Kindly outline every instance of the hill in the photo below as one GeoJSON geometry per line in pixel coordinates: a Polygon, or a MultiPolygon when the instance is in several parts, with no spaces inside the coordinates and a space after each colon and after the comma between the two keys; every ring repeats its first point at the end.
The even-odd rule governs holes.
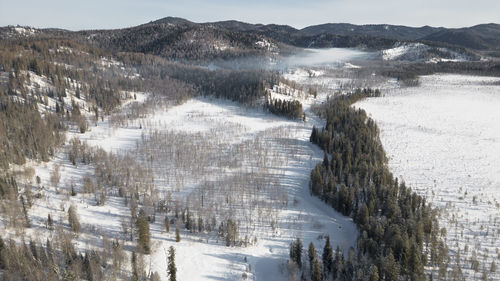
{"type": "Polygon", "coordinates": [[[327,33],[349,36],[350,35],[360,35],[400,40],[416,40],[445,29],[427,26],[419,27],[418,28],[398,25],[385,25],[381,24],[377,25],[358,25],[343,23],[329,23],[320,25],[310,26],[303,29],[301,31],[307,34],[316,35],[327,33]]]}
{"type": "Polygon", "coordinates": [[[446,29],[426,36],[420,39],[450,44],[481,51],[489,51],[493,54],[500,54],[500,24],[484,24],[467,28],[453,29],[446,29]]]}

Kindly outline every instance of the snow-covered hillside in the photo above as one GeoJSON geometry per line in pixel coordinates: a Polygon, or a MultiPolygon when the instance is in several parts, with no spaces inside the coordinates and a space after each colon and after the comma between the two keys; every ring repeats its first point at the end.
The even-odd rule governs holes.
{"type": "MultiPolygon", "coordinates": [[[[318,250],[323,248],[325,236],[330,236],[334,249],[338,244],[345,252],[356,244],[357,230],[351,219],[338,214],[329,206],[310,195],[308,186],[310,171],[323,157],[323,152],[308,141],[312,125],[321,126],[322,122],[309,109],[313,103],[324,101],[326,94],[321,92],[316,98],[298,94],[294,97],[303,102],[307,117],[306,121],[292,121],[274,116],[260,109],[249,109],[232,102],[213,99],[192,99],[180,105],[161,106],[140,118],[123,122],[116,122],[113,116],[94,122],[86,133],[69,132],[64,149],[49,163],[28,163],[35,168],[35,175],[40,177],[40,184],[35,183],[33,176],[26,178],[25,182],[37,196],[29,213],[31,224],[23,236],[36,240],[48,238],[57,239],[58,232],[47,229],[47,218],[50,213],[57,227],[68,228],[66,216],[71,204],[78,210],[82,231],[73,241],[79,251],[92,249],[103,250],[109,241],[117,237],[129,256],[135,244],[125,232],[131,214],[122,197],[117,192],[107,191],[104,203],[98,204],[99,199],[85,192],[86,184],[95,185],[95,165],[82,163],[72,164],[66,151],[71,148],[71,139],[76,138],[90,146],[115,154],[122,161],[128,157],[145,167],[144,172],[153,177],[153,184],[158,196],[184,205],[208,219],[211,214],[220,221],[228,214],[238,221],[240,236],[248,236],[248,245],[226,247],[224,239],[212,232],[191,233],[181,227],[181,242],[175,242],[175,232],[166,233],[163,216],[159,216],[151,224],[152,254],[144,259],[146,271],[157,271],[163,280],[167,280],[166,265],[166,251],[170,245],[175,247],[179,280],[238,280],[244,276],[253,280],[287,280],[286,263],[289,253],[288,244],[299,236],[304,244],[315,243],[318,250]],[[205,207],[196,206],[197,196],[206,186],[215,183],[215,195],[207,196],[205,207]],[[54,186],[55,169],[61,177],[54,186]]],[[[136,99],[123,104],[123,112],[146,101],[147,95],[136,93],[136,99]]],[[[15,230],[2,221],[2,228],[6,229],[4,238],[19,238],[15,230]]],[[[129,257],[126,268],[130,271],[129,257]]],[[[44,78],[37,78],[40,84],[44,78]]]]}
{"type": "Polygon", "coordinates": [[[382,60],[395,61],[420,62],[440,62],[451,61],[456,62],[463,61],[467,61],[472,59],[471,57],[465,54],[457,52],[447,48],[432,47],[422,43],[398,43],[392,48],[381,51],[382,60]]]}
{"type": "MultiPolygon", "coordinates": [[[[492,262],[498,267],[500,258],[500,167],[500,95],[499,78],[450,75],[434,75],[421,77],[421,87],[397,89],[386,92],[385,97],[365,99],[355,105],[364,109],[377,123],[381,130],[381,139],[389,158],[389,165],[392,172],[420,194],[425,195],[428,201],[441,208],[440,222],[442,227],[446,227],[447,243],[453,256],[460,256],[462,269],[468,280],[477,280],[483,272],[492,280],[500,280],[500,272],[490,272],[492,262]],[[477,273],[470,268],[474,258],[481,262],[477,273]]],[[[455,257],[449,266],[456,268],[455,257]]]]}

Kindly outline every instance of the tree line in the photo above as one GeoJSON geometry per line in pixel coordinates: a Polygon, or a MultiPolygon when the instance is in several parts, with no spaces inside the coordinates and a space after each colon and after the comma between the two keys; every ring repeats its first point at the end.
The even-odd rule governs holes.
{"type": "MultiPolygon", "coordinates": [[[[399,278],[407,278],[411,280],[426,280],[424,265],[439,268],[437,277],[441,279],[446,276],[448,259],[448,254],[437,219],[437,212],[425,199],[414,192],[390,173],[387,164],[387,159],[378,135],[379,130],[374,121],[368,117],[363,110],[352,107],[355,102],[363,98],[380,96],[380,92],[369,89],[359,89],[355,92],[330,98],[319,112],[327,121],[325,127],[321,129],[314,127],[309,140],[324,150],[324,160],[311,171],[310,191],[342,214],[352,217],[359,229],[357,266],[366,270],[364,274],[376,268],[381,280],[399,280],[399,278]]],[[[431,272],[430,279],[435,273],[431,272]]]]}
{"type": "Polygon", "coordinates": [[[279,116],[283,116],[292,119],[296,119],[305,118],[303,111],[301,102],[297,100],[286,100],[271,98],[268,92],[266,94],[266,101],[264,107],[272,113],[279,116]]]}

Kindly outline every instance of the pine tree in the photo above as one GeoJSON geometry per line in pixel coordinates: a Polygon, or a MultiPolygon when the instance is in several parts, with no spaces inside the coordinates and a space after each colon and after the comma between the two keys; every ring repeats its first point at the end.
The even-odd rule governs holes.
{"type": "Polygon", "coordinates": [[[361,209],[358,215],[358,222],[361,226],[366,227],[369,221],[369,215],[368,208],[366,204],[367,203],[363,203],[361,207],[361,209]]]}
{"type": "Polygon", "coordinates": [[[325,168],[329,166],[329,162],[328,155],[326,151],[327,150],[324,150],[324,154],[323,165],[325,168]]]}
{"type": "Polygon", "coordinates": [[[399,273],[398,272],[398,265],[392,253],[392,250],[389,250],[389,252],[385,258],[385,266],[384,264],[385,272],[385,280],[390,281],[397,281],[399,273]]]}
{"type": "Polygon", "coordinates": [[[410,256],[409,267],[411,271],[411,274],[412,280],[419,280],[424,279],[424,271],[422,263],[421,264],[420,253],[422,251],[419,251],[415,241],[413,239],[411,243],[410,256]]]}
{"type": "Polygon", "coordinates": [[[322,271],[320,261],[319,263],[318,258],[315,257],[313,261],[313,265],[311,271],[311,281],[321,281],[322,279],[322,271]]]}
{"type": "Polygon", "coordinates": [[[138,233],[138,242],[140,247],[141,247],[145,254],[150,254],[151,250],[150,247],[150,234],[149,223],[147,219],[147,215],[142,208],[139,212],[138,219],[137,217],[136,225],[138,233]]]}
{"type": "Polygon", "coordinates": [[[175,232],[176,238],[176,242],[180,242],[181,240],[180,233],[178,228],[177,227],[175,232]]]}
{"type": "Polygon", "coordinates": [[[369,281],[378,281],[379,279],[378,269],[377,266],[373,265],[370,269],[370,272],[369,281]]]}
{"type": "Polygon", "coordinates": [[[49,230],[53,230],[54,229],[53,226],[53,220],[50,214],[48,214],[47,222],[48,228],[49,230]]]}
{"type": "Polygon", "coordinates": [[[176,275],[177,269],[175,263],[175,249],[171,245],[169,249],[168,262],[168,271],[169,281],[176,281],[176,275]]]}
{"type": "Polygon", "coordinates": [[[308,255],[310,267],[312,270],[314,261],[316,258],[316,253],[314,245],[312,242],[310,242],[308,250],[308,255]]]}
{"type": "Polygon", "coordinates": [[[295,261],[299,267],[300,269],[302,266],[302,259],[301,261],[302,256],[303,246],[300,238],[297,238],[295,245],[295,261]]]}
{"type": "Polygon", "coordinates": [[[338,274],[337,274],[341,269],[341,251],[339,246],[337,246],[335,253],[335,258],[333,263],[333,267],[332,271],[334,279],[336,278],[338,274]]]}
{"type": "Polygon", "coordinates": [[[132,254],[131,258],[132,274],[132,281],[136,281],[140,278],[138,278],[137,263],[137,255],[135,251],[133,251],[132,254]]]}
{"type": "Polygon", "coordinates": [[[333,267],[333,250],[330,243],[330,238],[328,235],[326,238],[325,245],[323,251],[322,257],[323,263],[323,269],[325,273],[325,275],[332,273],[333,267]]]}

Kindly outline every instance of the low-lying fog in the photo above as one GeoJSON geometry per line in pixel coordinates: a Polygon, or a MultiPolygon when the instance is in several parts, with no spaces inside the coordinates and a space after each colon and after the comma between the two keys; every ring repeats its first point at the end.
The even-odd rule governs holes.
{"type": "Polygon", "coordinates": [[[367,52],[355,49],[349,48],[329,48],[327,49],[304,49],[303,51],[291,56],[285,58],[280,62],[282,66],[289,67],[312,66],[317,66],[336,65],[346,63],[344,62],[372,59],[376,57],[376,52],[367,52]]]}
{"type": "Polygon", "coordinates": [[[274,58],[264,57],[264,56],[240,59],[228,60],[221,60],[212,62],[206,66],[211,70],[222,69],[245,70],[256,70],[260,69],[275,70],[285,70],[290,68],[303,67],[328,66],[335,67],[341,66],[347,62],[356,62],[376,59],[378,56],[378,52],[367,52],[352,48],[327,48],[325,49],[304,49],[292,55],[283,57],[274,58]]]}

